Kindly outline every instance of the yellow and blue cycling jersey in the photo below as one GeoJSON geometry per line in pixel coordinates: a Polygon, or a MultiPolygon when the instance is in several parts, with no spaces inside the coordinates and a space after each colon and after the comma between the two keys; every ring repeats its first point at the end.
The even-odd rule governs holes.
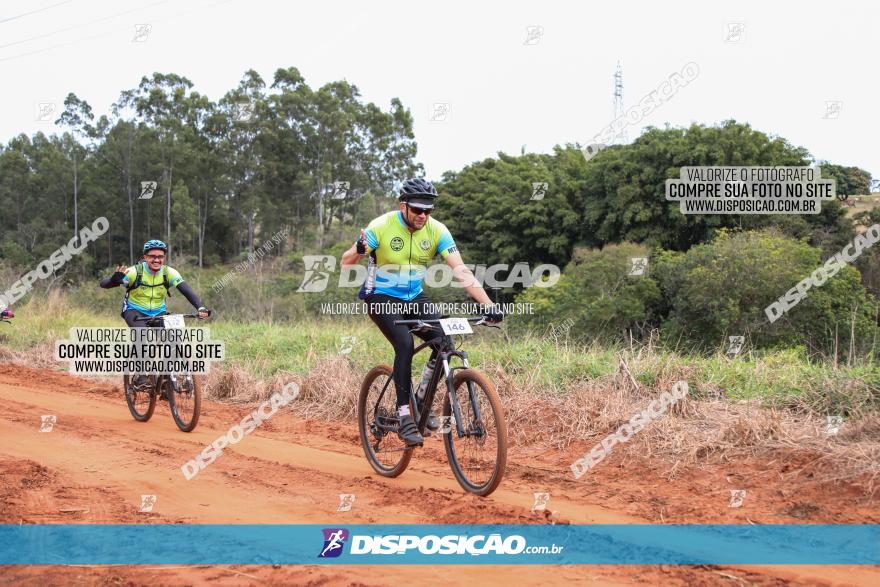
{"type": "MultiPolygon", "coordinates": [[[[168,288],[176,287],[184,281],[179,271],[165,265],[156,275],[151,272],[146,262],[142,262],[142,271],[141,282],[138,288],[128,291],[123,302],[122,312],[133,309],[144,315],[153,316],[164,313],[166,309],[167,292],[164,284],[163,271],[167,272],[168,288]]],[[[131,266],[126,271],[122,282],[125,287],[135,283],[137,276],[137,266],[131,266]]]]}
{"type": "Polygon", "coordinates": [[[412,300],[422,292],[422,286],[428,265],[438,253],[444,259],[451,253],[458,252],[455,243],[447,227],[430,216],[422,228],[411,233],[399,211],[387,213],[371,221],[365,232],[369,256],[368,275],[358,297],[362,299],[371,294],[376,293],[387,295],[406,301],[412,300]]]}

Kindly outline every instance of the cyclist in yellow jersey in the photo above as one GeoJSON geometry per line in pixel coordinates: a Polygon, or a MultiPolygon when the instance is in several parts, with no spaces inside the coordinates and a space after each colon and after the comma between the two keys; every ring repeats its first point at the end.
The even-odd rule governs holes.
{"type": "MultiPolygon", "coordinates": [[[[166,299],[170,294],[170,288],[176,287],[197,310],[200,317],[205,318],[210,316],[210,310],[204,306],[200,298],[183,279],[179,272],[172,268],[164,265],[168,248],[164,242],[159,240],[148,240],[143,247],[143,261],[137,265],[129,267],[122,265],[116,267],[114,274],[100,282],[100,287],[107,289],[125,285],[127,290],[123,301],[121,315],[130,328],[144,327],[144,323],[136,321],[137,318],[161,315],[167,311],[166,299]]],[[[141,375],[134,379],[135,386],[145,383],[145,376],[141,375]]]]}
{"type": "MultiPolygon", "coordinates": [[[[424,443],[410,411],[409,401],[411,388],[414,343],[408,327],[394,324],[395,320],[440,318],[422,291],[422,285],[429,262],[439,254],[452,269],[453,274],[472,298],[485,307],[487,320],[498,323],[504,318],[500,308],[492,302],[463,260],[449,231],[444,224],[430,217],[438,193],[432,183],[418,177],[404,181],[399,194],[399,210],[382,215],[371,222],[351,248],[342,255],[341,266],[355,265],[369,254],[368,276],[358,296],[367,303],[367,313],[395,349],[394,378],[400,422],[398,436],[409,446],[418,446],[424,443]]],[[[437,328],[431,332],[415,334],[425,341],[443,334],[437,328]]],[[[430,430],[439,429],[439,422],[432,413],[427,424],[430,430]]],[[[435,360],[436,351],[429,360],[435,360]]]]}

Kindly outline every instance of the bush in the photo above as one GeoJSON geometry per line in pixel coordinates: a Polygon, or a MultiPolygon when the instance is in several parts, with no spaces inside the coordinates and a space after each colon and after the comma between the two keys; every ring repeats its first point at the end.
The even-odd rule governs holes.
{"type": "Polygon", "coordinates": [[[734,233],[722,230],[711,243],[694,246],[686,253],[663,252],[657,255],[654,270],[663,292],[668,314],[661,330],[665,339],[691,343],[701,347],[717,347],[729,335],[746,335],[753,346],[766,347],[804,345],[813,354],[846,356],[863,354],[871,350],[877,330],[874,320],[877,309],[877,300],[866,291],[855,268],[847,266],[820,287],[811,289],[803,299],[774,323],[768,320],[765,309],[823,263],[820,250],[773,231],[734,233]]]}
{"type": "Polygon", "coordinates": [[[633,257],[650,257],[648,250],[640,245],[625,243],[618,245],[610,245],[601,250],[577,249],[556,284],[546,288],[532,287],[517,298],[517,302],[534,303],[535,315],[526,321],[531,327],[570,325],[570,335],[580,338],[624,339],[631,333],[637,336],[644,334],[647,328],[659,319],[656,313],[661,301],[661,292],[652,274],[650,263],[643,276],[629,276],[633,257]]]}

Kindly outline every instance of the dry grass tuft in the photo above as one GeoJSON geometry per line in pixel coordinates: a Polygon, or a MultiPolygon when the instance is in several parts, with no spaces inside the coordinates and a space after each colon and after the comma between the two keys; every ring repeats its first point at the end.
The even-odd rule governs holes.
{"type": "Polygon", "coordinates": [[[245,370],[234,365],[224,370],[214,369],[207,376],[206,396],[211,399],[238,402],[262,402],[291,382],[296,383],[300,389],[298,397],[289,407],[304,418],[324,420],[354,420],[356,416],[357,400],[363,373],[356,370],[347,358],[340,356],[311,360],[314,365],[307,376],[285,371],[278,371],[268,379],[258,379],[245,370]]]}
{"type": "Polygon", "coordinates": [[[213,369],[209,371],[204,381],[205,385],[203,391],[207,399],[224,400],[237,403],[252,402],[258,400],[262,393],[262,383],[246,370],[236,365],[232,365],[226,369],[213,369]]]}
{"type": "Polygon", "coordinates": [[[45,342],[23,351],[16,351],[8,347],[0,346],[0,362],[8,362],[34,368],[54,370],[67,366],[68,362],[59,362],[54,359],[54,344],[50,342],[45,342]]]}
{"type": "Polygon", "coordinates": [[[355,420],[357,413],[357,403],[360,387],[364,374],[355,370],[349,360],[343,356],[336,356],[319,361],[310,372],[302,384],[299,398],[292,405],[296,412],[306,418],[325,420],[355,420]]]}
{"type": "Polygon", "coordinates": [[[21,361],[19,353],[6,346],[0,346],[0,362],[7,362],[19,364],[21,361]]]}

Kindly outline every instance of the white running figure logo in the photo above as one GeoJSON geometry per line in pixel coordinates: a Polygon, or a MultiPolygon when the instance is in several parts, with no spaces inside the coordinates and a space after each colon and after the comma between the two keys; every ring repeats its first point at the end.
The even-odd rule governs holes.
{"type": "Polygon", "coordinates": [[[330,534],[329,539],[330,541],[325,549],[321,552],[321,557],[324,557],[329,551],[339,549],[337,548],[342,548],[341,542],[343,533],[343,530],[340,529],[335,532],[330,534]]]}

